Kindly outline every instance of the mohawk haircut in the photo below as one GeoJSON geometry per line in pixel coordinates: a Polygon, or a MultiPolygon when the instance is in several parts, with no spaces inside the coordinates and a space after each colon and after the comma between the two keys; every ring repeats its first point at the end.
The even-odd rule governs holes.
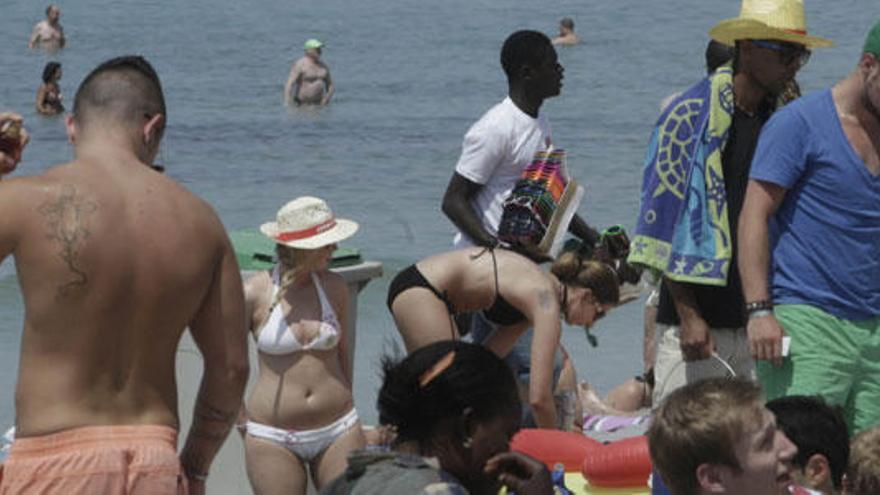
{"type": "Polygon", "coordinates": [[[167,117],[164,96],[158,75],[150,63],[141,56],[122,56],[105,61],[92,71],[81,84],[75,96],[73,111],[75,120],[81,125],[85,124],[93,114],[99,114],[105,117],[109,117],[121,123],[130,123],[137,122],[146,116],[161,114],[167,117]]]}

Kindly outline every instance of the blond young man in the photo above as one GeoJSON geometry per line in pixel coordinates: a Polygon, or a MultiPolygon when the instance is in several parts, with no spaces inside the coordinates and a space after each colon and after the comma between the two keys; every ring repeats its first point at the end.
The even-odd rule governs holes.
{"type": "Polygon", "coordinates": [[[651,458],[664,483],[673,495],[724,494],[773,495],[788,494],[793,484],[792,461],[798,449],[777,426],[773,414],[764,407],[760,389],[753,382],[743,379],[711,378],[687,385],[674,391],[655,412],[647,435],[651,458]]]}

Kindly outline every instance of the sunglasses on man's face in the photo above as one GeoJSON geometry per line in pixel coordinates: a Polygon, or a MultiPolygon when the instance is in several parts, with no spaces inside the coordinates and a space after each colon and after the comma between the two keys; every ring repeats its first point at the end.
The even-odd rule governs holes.
{"type": "Polygon", "coordinates": [[[801,67],[805,65],[809,62],[811,56],[811,52],[803,46],[797,44],[764,40],[750,40],[757,46],[775,51],[779,53],[782,64],[788,66],[795,62],[801,67]]]}

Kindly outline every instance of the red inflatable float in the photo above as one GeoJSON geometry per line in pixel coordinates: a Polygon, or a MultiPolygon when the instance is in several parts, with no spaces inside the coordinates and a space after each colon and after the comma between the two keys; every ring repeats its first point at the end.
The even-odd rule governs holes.
{"type": "Polygon", "coordinates": [[[582,468],[583,475],[592,485],[604,487],[619,487],[640,486],[645,485],[652,471],[652,465],[649,453],[647,438],[641,435],[602,445],[599,449],[592,451],[583,459],[582,468]]]}
{"type": "Polygon", "coordinates": [[[552,470],[557,463],[563,463],[566,472],[572,472],[581,471],[584,459],[590,453],[604,446],[599,442],[582,434],[557,430],[537,429],[521,429],[512,439],[510,444],[511,450],[521,452],[542,461],[552,470]]]}
{"type": "Polygon", "coordinates": [[[652,470],[646,436],[637,436],[605,444],[579,433],[539,429],[523,429],[511,440],[511,450],[522,452],[544,462],[551,470],[558,463],[564,464],[566,472],[580,472],[592,486],[609,488],[645,486],[652,470]]]}

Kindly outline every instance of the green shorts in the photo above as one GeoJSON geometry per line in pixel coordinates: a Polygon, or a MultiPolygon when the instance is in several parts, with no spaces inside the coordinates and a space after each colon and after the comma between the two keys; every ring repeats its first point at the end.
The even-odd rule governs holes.
{"type": "Polygon", "coordinates": [[[815,307],[806,305],[778,305],[774,310],[776,317],[791,339],[790,354],[778,368],[767,361],[758,361],[757,374],[769,400],[783,396],[798,395],[819,395],[829,404],[842,406],[845,418],[852,434],[880,423],[880,317],[859,321],[840,319],[815,307]]]}

